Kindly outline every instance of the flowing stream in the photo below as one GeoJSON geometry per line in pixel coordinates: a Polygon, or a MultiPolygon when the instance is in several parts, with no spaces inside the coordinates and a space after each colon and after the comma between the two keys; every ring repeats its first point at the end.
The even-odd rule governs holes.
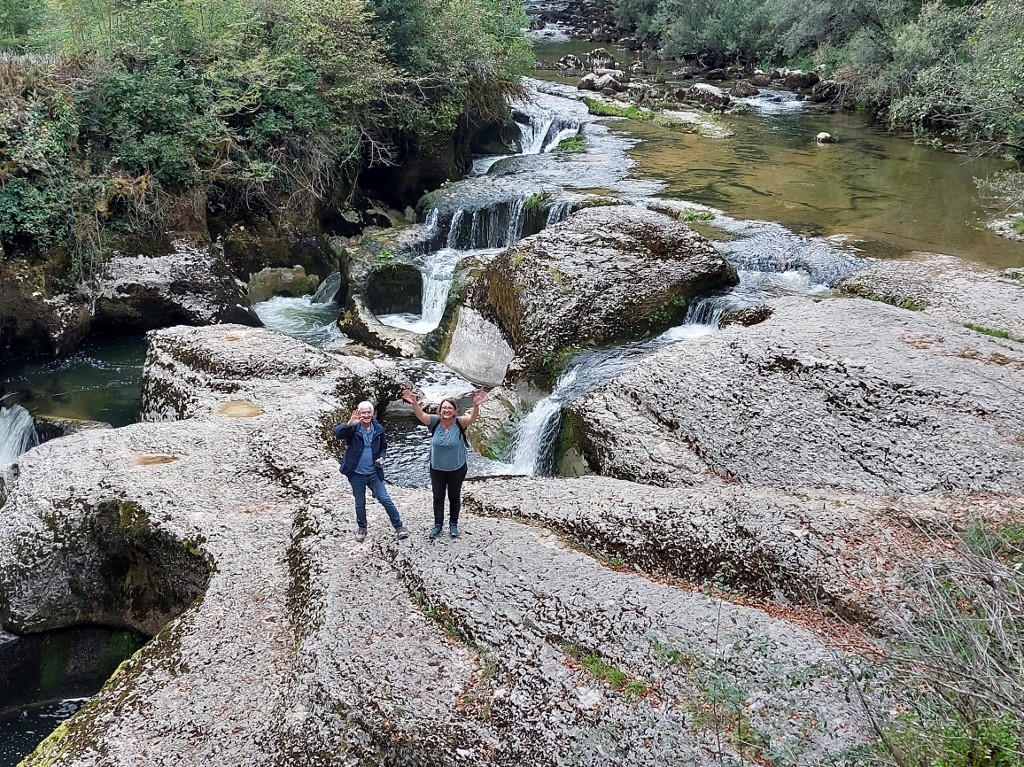
{"type": "MultiPolygon", "coordinates": [[[[551,472],[550,447],[562,408],[629,367],[659,345],[676,341],[698,343],[727,309],[758,304],[770,295],[823,293],[869,257],[898,257],[915,250],[946,253],[994,267],[1024,265],[1024,246],[997,237],[982,225],[990,215],[972,180],[1002,167],[994,161],[969,162],[887,134],[861,115],[835,114],[781,91],[768,90],[746,102],[750,114],[719,118],[736,136],[719,141],[677,131],[649,122],[590,116],[570,81],[548,72],[546,80],[525,80],[531,98],[513,105],[521,153],[476,158],[470,175],[430,195],[421,227],[426,244],[416,256],[423,275],[422,313],[385,315],[381,321],[422,334],[438,327],[457,265],[468,256],[485,260],[519,239],[565,218],[589,196],[612,196],[629,204],[654,195],[708,206],[715,218],[693,223],[739,271],[740,285],[693,305],[686,325],[649,342],[590,352],[569,365],[553,391],[520,418],[507,463],[474,458],[473,472],[551,472]],[[822,129],[840,138],[838,144],[817,146],[812,137],[822,129]],[[558,143],[578,135],[583,151],[559,152],[558,143]]],[[[143,355],[141,339],[131,339],[134,370],[86,350],[71,361],[0,369],[0,385],[30,392],[22,406],[33,413],[109,421],[114,426],[133,421],[137,413],[139,371],[143,355]]],[[[318,346],[330,346],[342,337],[335,324],[340,307],[333,301],[341,276],[331,274],[314,297],[276,297],[255,307],[265,325],[318,346]]],[[[400,408],[388,418],[396,432],[396,482],[423,483],[423,432],[400,408]],[[406,448],[410,458],[397,460],[406,448]]],[[[4,450],[11,454],[26,448],[24,416],[7,407],[0,414],[4,450]]],[[[593,45],[572,41],[538,42],[538,58],[553,60],[566,53],[584,54],[593,45]]],[[[453,375],[433,384],[436,396],[466,396],[473,386],[453,375]]],[[[629,55],[613,49],[620,60],[629,55]]]]}

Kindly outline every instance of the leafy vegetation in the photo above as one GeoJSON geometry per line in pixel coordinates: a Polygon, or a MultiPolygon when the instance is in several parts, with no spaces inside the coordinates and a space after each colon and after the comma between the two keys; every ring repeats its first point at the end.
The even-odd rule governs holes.
{"type": "Polygon", "coordinates": [[[989,336],[1004,339],[1011,340],[1024,343],[1024,339],[1017,337],[1008,331],[1003,329],[984,326],[969,322],[966,322],[964,327],[989,336]]]}
{"type": "Polygon", "coordinates": [[[499,115],[530,59],[520,34],[521,10],[506,0],[361,0],[223,0],[214,4],[191,0],[0,0],[0,48],[11,54],[0,61],[0,231],[3,253],[55,264],[50,274],[70,283],[90,276],[112,241],[127,236],[156,235],[205,215],[204,207],[239,217],[250,211],[313,211],[349,186],[362,170],[445,145],[456,131],[499,115]]]}
{"type": "Polygon", "coordinates": [[[710,4],[689,0],[614,0],[618,22],[672,57],[693,56],[704,65],[782,65],[813,69],[846,85],[847,98],[876,112],[895,129],[910,131],[927,141],[937,137],[970,147],[974,152],[1007,155],[1017,166],[983,182],[986,191],[1024,208],[1024,174],[1018,168],[1024,153],[1024,4],[1021,0],[785,0],[723,0],[710,4]]]}
{"type": "Polygon", "coordinates": [[[1000,524],[975,522],[961,536],[952,536],[959,549],[957,559],[920,566],[915,573],[914,584],[928,605],[898,625],[904,641],[891,652],[886,663],[901,697],[900,713],[893,719],[889,710],[873,710],[881,736],[869,763],[891,767],[915,767],[926,764],[947,767],[1022,767],[1024,761],[1024,624],[1020,619],[1024,605],[1022,527],[1019,520],[1000,524]]]}

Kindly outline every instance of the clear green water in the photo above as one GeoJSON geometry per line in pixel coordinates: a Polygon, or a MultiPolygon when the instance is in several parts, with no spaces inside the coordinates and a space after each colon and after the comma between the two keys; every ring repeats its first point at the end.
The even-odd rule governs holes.
{"type": "Polygon", "coordinates": [[[140,336],[90,341],[73,355],[61,360],[36,361],[0,367],[0,386],[8,391],[25,389],[29,396],[20,403],[37,417],[46,416],[102,421],[118,427],[136,422],[139,418],[141,373],[146,351],[144,339],[140,336]]]}
{"type": "MultiPolygon", "coordinates": [[[[1024,244],[996,236],[984,225],[999,214],[998,204],[980,198],[974,181],[1004,168],[1005,164],[993,158],[973,159],[915,143],[888,133],[862,113],[830,113],[819,106],[808,104],[790,110],[721,117],[720,122],[736,134],[730,139],[710,139],[665,128],[646,121],[610,120],[611,129],[643,140],[629,154],[637,164],[632,174],[665,182],[661,195],[717,207],[733,218],[775,221],[800,234],[824,236],[843,235],[863,242],[866,254],[885,257],[914,251],[939,252],[997,268],[1024,265],[1024,244]],[[818,146],[813,139],[820,130],[833,134],[839,143],[818,146]]],[[[536,44],[538,59],[555,60],[569,52],[579,55],[591,49],[593,44],[576,42],[536,44]]],[[[551,72],[540,71],[541,78],[574,83],[551,72]]],[[[630,60],[626,51],[610,49],[620,62],[630,60]]]]}

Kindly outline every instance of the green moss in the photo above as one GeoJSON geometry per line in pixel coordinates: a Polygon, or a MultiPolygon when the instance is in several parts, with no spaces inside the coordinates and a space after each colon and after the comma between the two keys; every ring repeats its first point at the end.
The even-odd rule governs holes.
{"type": "Polygon", "coordinates": [[[653,112],[633,104],[626,106],[621,106],[598,101],[593,99],[584,98],[583,101],[586,105],[590,114],[600,116],[622,117],[640,120],[652,120],[654,116],[653,112]]]}
{"type": "Polygon", "coordinates": [[[1024,344],[1024,339],[1009,332],[1003,329],[988,327],[969,322],[964,324],[964,327],[992,337],[1010,340],[1024,344]]]}
{"type": "Polygon", "coordinates": [[[685,221],[690,222],[715,220],[715,213],[709,210],[696,210],[692,209],[684,212],[680,218],[685,221]]]}
{"type": "Polygon", "coordinates": [[[524,202],[524,208],[527,213],[536,214],[550,207],[551,198],[551,194],[547,192],[537,192],[527,197],[524,202]]]}
{"type": "Polygon", "coordinates": [[[580,153],[586,151],[586,143],[582,137],[578,136],[563,140],[557,145],[554,151],[564,153],[580,153]]]}
{"type": "Polygon", "coordinates": [[[40,674],[40,682],[43,695],[49,697],[54,695],[64,681],[67,675],[67,665],[70,653],[70,636],[65,633],[58,633],[47,636],[43,643],[42,652],[42,664],[40,674]]]}
{"type": "Polygon", "coordinates": [[[131,501],[124,500],[116,502],[117,506],[119,525],[122,530],[133,535],[141,535],[150,532],[151,528],[150,522],[147,514],[139,505],[131,501]]]}

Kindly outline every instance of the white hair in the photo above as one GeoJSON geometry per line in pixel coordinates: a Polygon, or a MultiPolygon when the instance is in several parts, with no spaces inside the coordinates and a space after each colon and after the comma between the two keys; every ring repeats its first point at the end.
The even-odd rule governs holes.
{"type": "Polygon", "coordinates": [[[360,410],[366,407],[370,407],[371,411],[375,411],[375,407],[373,403],[367,400],[358,403],[356,410],[360,410]]]}

